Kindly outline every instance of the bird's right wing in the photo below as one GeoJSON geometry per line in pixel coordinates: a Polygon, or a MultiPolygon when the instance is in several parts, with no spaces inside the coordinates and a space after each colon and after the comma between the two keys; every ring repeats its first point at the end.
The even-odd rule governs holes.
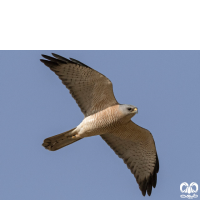
{"type": "Polygon", "coordinates": [[[141,127],[130,121],[129,123],[121,126],[116,132],[112,133],[107,133],[100,136],[105,140],[105,141],[114,151],[119,157],[123,159],[125,163],[134,175],[141,191],[145,197],[146,191],[150,197],[152,189],[152,185],[155,188],[157,180],[157,174],[159,170],[159,163],[157,154],[154,141],[151,133],[147,130],[141,127]]]}
{"type": "Polygon", "coordinates": [[[106,77],[100,73],[91,68],[84,64],[76,60],[71,58],[69,60],[56,54],[52,54],[55,58],[49,56],[41,55],[48,60],[41,59],[41,63],[42,62],[58,75],[64,85],[69,89],[72,96],[76,101],[79,106],[85,117],[94,114],[111,106],[118,104],[114,96],[112,82],[106,77]]]}

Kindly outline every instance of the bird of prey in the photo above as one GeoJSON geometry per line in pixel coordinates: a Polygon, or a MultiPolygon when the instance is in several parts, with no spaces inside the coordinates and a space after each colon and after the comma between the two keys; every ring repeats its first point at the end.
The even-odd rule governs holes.
{"type": "Polygon", "coordinates": [[[105,142],[109,145],[120,158],[122,158],[127,166],[134,175],[141,191],[144,197],[147,192],[150,197],[152,190],[152,186],[155,188],[157,181],[157,174],[159,170],[159,163],[154,140],[150,132],[131,121],[131,119],[138,111],[136,106],[118,103],[114,96],[112,82],[105,76],[79,61],[72,58],[68,59],[53,53],[53,57],[42,55],[45,59],[40,60],[53,71],[60,78],[62,82],[69,90],[72,96],[76,101],[85,117],[81,123],[77,127],[65,132],[45,139],[42,145],[47,149],[51,151],[54,151],[73,143],[85,137],[100,135],[105,142]]]}

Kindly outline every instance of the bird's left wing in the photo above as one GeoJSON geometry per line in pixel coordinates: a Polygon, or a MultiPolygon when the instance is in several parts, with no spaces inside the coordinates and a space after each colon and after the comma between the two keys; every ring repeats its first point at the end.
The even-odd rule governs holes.
{"type": "Polygon", "coordinates": [[[100,136],[105,140],[105,141],[114,151],[119,157],[123,159],[125,163],[134,175],[141,191],[144,197],[147,192],[150,197],[152,189],[152,185],[155,188],[157,180],[157,174],[159,170],[159,163],[156,150],[154,141],[151,133],[147,130],[141,127],[131,121],[126,124],[121,126],[116,132],[112,133],[107,133],[100,136]]]}
{"type": "Polygon", "coordinates": [[[70,58],[70,60],[56,54],[52,54],[55,58],[45,55],[41,55],[48,60],[41,59],[41,63],[42,62],[58,75],[62,82],[69,90],[72,96],[76,101],[81,110],[86,117],[90,115],[94,114],[111,106],[119,104],[115,98],[113,91],[113,86],[111,81],[107,77],[77,60],[70,58]]]}

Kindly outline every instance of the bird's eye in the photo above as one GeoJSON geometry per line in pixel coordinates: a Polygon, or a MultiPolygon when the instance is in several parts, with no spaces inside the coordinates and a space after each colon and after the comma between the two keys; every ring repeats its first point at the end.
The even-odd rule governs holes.
{"type": "Polygon", "coordinates": [[[132,111],[132,108],[126,108],[130,111],[132,111]]]}

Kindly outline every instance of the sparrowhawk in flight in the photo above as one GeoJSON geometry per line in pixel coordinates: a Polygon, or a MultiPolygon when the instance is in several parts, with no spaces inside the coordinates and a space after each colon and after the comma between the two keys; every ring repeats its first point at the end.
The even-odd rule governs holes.
{"type": "Polygon", "coordinates": [[[43,146],[50,151],[54,151],[73,143],[85,137],[100,135],[105,142],[109,145],[120,158],[122,158],[127,166],[134,175],[141,191],[145,197],[146,191],[150,197],[153,185],[154,189],[157,182],[157,174],[159,170],[159,163],[154,140],[151,133],[147,130],[135,124],[131,119],[138,111],[136,106],[118,103],[114,96],[112,82],[105,76],[77,60],[71,58],[67,59],[56,54],[52,54],[54,57],[42,55],[46,60],[42,59],[40,60],[53,71],[61,80],[64,85],[69,89],[70,93],[77,103],[85,117],[81,123],[77,127],[65,132],[48,138],[43,141],[43,146]]]}

